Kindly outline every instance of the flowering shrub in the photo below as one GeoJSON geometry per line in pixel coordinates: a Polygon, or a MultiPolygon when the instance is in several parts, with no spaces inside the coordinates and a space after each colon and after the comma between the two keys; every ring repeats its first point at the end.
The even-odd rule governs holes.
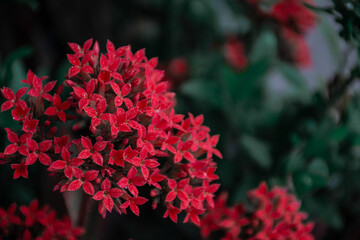
{"type": "Polygon", "coordinates": [[[44,206],[40,208],[37,200],[33,200],[29,206],[20,206],[18,212],[16,203],[9,206],[7,210],[0,208],[0,240],[2,235],[6,239],[22,239],[26,240],[35,239],[54,240],[69,239],[67,240],[75,239],[83,234],[83,229],[79,227],[73,228],[71,224],[70,219],[66,217],[61,220],[57,219],[55,211],[50,209],[49,206],[44,206]]]}
{"type": "Polygon", "coordinates": [[[278,187],[269,190],[263,181],[258,188],[249,192],[248,195],[252,206],[246,208],[243,204],[238,204],[233,207],[226,207],[227,193],[222,193],[215,202],[215,207],[210,210],[204,217],[201,222],[202,237],[208,238],[213,231],[223,230],[226,235],[221,239],[252,239],[256,240],[265,239],[272,239],[276,240],[287,239],[293,239],[310,240],[314,239],[311,233],[314,224],[312,222],[306,223],[302,222],[308,217],[305,213],[299,212],[300,204],[293,195],[287,194],[286,190],[278,187]]]}
{"type": "Polygon", "coordinates": [[[213,207],[213,195],[220,185],[211,183],[219,177],[215,174],[216,164],[212,159],[214,154],[221,158],[221,154],[215,147],[219,139],[219,135],[209,136],[210,129],[203,125],[203,116],[184,115],[176,114],[173,108],[175,104],[174,93],[168,91],[168,84],[163,78],[164,72],[156,69],[157,58],[146,59],[144,49],[133,54],[128,46],[117,48],[108,40],[107,45],[107,54],[100,54],[97,42],[92,48],[92,38],[80,46],[74,43],[68,43],[74,53],[66,55],[72,66],[69,70],[65,85],[72,89],[68,97],[63,94],[63,84],[58,85],[55,92],[56,80],[44,84],[45,77],[38,78],[31,70],[22,82],[29,85],[15,92],[5,86],[1,91],[7,101],[1,105],[1,111],[10,110],[14,120],[22,123],[22,130],[17,132],[6,127],[9,144],[2,155],[2,163],[10,163],[14,171],[14,179],[21,177],[28,178],[28,167],[39,161],[53,175],[58,175],[62,179],[53,189],[62,192],[81,189],[98,202],[98,211],[103,217],[114,209],[120,213],[125,213],[129,207],[134,214],[139,215],[139,206],[148,201],[148,196],[141,196],[139,189],[146,185],[152,187],[153,209],[161,201],[167,209],[164,215],[177,223],[177,215],[182,211],[186,212],[185,223],[189,220],[198,225],[200,221],[198,216],[205,212],[204,200],[213,207]]]}

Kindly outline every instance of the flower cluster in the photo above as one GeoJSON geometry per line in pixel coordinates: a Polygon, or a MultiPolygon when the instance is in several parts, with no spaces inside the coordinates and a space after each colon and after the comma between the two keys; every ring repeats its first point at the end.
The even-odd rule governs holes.
{"type": "Polygon", "coordinates": [[[83,234],[83,229],[78,227],[72,228],[70,220],[66,217],[61,220],[57,219],[55,211],[46,206],[40,208],[37,200],[33,200],[28,207],[24,205],[19,207],[19,211],[15,203],[9,206],[7,210],[0,208],[0,240],[3,236],[6,239],[21,239],[28,240],[32,239],[59,240],[68,239],[66,240],[76,239],[83,234]]]}
{"type": "Polygon", "coordinates": [[[74,53],[66,55],[72,66],[69,70],[65,85],[71,88],[69,96],[62,96],[63,88],[62,84],[51,94],[56,85],[56,80],[43,84],[44,77],[40,78],[30,71],[22,82],[28,85],[15,93],[5,86],[1,91],[7,101],[1,105],[1,111],[10,110],[14,120],[22,123],[22,130],[16,132],[6,127],[9,144],[1,155],[3,163],[10,163],[14,171],[14,178],[28,177],[28,167],[39,161],[54,175],[58,175],[61,179],[54,189],[61,192],[81,189],[99,203],[98,210],[103,217],[114,209],[120,213],[125,213],[128,208],[135,214],[140,215],[138,206],[143,204],[149,200],[139,194],[139,188],[149,185],[154,209],[160,201],[165,204],[166,210],[164,217],[168,216],[176,223],[178,213],[185,210],[186,214],[185,222],[189,220],[199,225],[199,215],[205,211],[204,200],[212,207],[214,193],[220,185],[210,183],[219,177],[215,175],[216,165],[212,158],[214,154],[221,158],[221,154],[215,147],[220,136],[209,136],[210,129],[203,125],[203,116],[184,115],[176,114],[173,108],[175,104],[174,93],[168,91],[168,82],[163,80],[164,72],[156,69],[157,58],[147,59],[143,48],[134,54],[128,45],[116,49],[109,40],[106,45],[107,54],[100,54],[98,43],[92,44],[92,38],[81,46],[74,43],[68,43],[74,53]]]}
{"type": "Polygon", "coordinates": [[[312,222],[304,223],[304,221],[308,216],[304,213],[299,211],[300,204],[293,195],[287,194],[286,190],[278,187],[268,190],[266,183],[261,183],[257,189],[250,191],[248,195],[252,205],[246,209],[241,203],[231,208],[226,206],[227,194],[221,194],[215,202],[215,207],[208,212],[201,221],[201,231],[203,238],[208,238],[214,231],[223,230],[225,234],[222,239],[246,239],[261,240],[265,239],[282,240],[290,239],[313,240],[311,233],[314,224],[312,222]]]}
{"type": "Polygon", "coordinates": [[[305,8],[304,3],[312,3],[312,0],[282,0],[273,5],[270,15],[277,20],[280,26],[280,31],[286,44],[290,50],[290,56],[292,60],[301,66],[307,66],[311,63],[311,59],[309,50],[304,36],[310,29],[314,27],[316,21],[316,17],[314,13],[306,7],[305,8]]]}

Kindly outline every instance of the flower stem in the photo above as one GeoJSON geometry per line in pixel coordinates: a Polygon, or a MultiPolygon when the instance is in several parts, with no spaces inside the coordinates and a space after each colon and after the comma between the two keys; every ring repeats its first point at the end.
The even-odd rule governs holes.
{"type": "Polygon", "coordinates": [[[77,226],[85,228],[89,213],[91,209],[91,201],[92,203],[90,196],[85,193],[82,193],[81,202],[80,208],[77,220],[77,226]]]}

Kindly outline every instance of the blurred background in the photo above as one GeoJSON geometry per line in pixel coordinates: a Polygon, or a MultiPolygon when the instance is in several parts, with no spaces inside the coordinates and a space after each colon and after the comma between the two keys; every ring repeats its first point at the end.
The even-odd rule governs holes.
{"type": "MultiPolygon", "coordinates": [[[[229,191],[229,205],[247,201],[247,191],[256,187],[261,181],[265,181],[271,186],[285,186],[301,200],[303,209],[316,224],[314,231],[315,239],[360,239],[360,94],[359,89],[360,3],[354,0],[320,0],[316,1],[286,0],[163,0],[102,1],[41,0],[0,0],[0,86],[8,86],[15,90],[22,87],[20,80],[24,78],[29,67],[39,76],[48,76],[52,80],[63,81],[70,66],[65,55],[70,52],[67,42],[82,43],[91,37],[98,41],[102,50],[108,38],[118,47],[130,44],[134,51],[145,47],[147,58],[159,56],[159,68],[164,69],[173,91],[177,94],[177,112],[184,113],[205,114],[205,124],[211,128],[212,134],[220,134],[219,149],[225,157],[217,163],[221,186],[220,191],[229,191]]],[[[91,216],[90,229],[84,239],[200,239],[199,229],[189,224],[175,224],[167,219],[162,219],[163,209],[154,211],[148,205],[141,208],[141,216],[111,214],[102,222],[95,209],[91,216]]],[[[31,169],[29,173],[30,180],[12,180],[13,172],[8,165],[0,166],[0,206],[5,207],[15,201],[22,205],[37,197],[42,203],[48,203],[58,210],[60,215],[67,213],[60,193],[51,191],[56,180],[48,179],[41,166],[31,169]]],[[[1,150],[6,139],[3,127],[15,128],[19,126],[9,126],[10,112],[1,114],[0,122],[1,150]]]]}

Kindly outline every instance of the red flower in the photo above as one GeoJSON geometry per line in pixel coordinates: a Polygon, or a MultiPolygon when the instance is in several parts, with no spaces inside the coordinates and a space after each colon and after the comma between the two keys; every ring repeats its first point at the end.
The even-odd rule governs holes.
{"type": "Polygon", "coordinates": [[[269,191],[265,183],[261,183],[258,188],[248,193],[250,199],[252,204],[248,209],[239,204],[231,208],[226,206],[226,202],[227,194],[221,194],[215,203],[215,207],[210,210],[201,221],[202,237],[207,238],[212,232],[222,229],[225,233],[225,239],[269,239],[273,240],[280,239],[296,239],[313,240],[311,233],[313,227],[313,223],[303,223],[307,216],[303,213],[299,212],[300,204],[293,195],[287,194],[285,190],[277,187],[270,190],[269,191]]]}
{"type": "Polygon", "coordinates": [[[221,184],[214,184],[210,185],[209,182],[205,181],[203,183],[203,191],[201,191],[201,194],[202,198],[206,199],[206,200],[210,207],[214,208],[214,203],[213,199],[214,197],[214,193],[219,189],[220,185],[221,184]]]}
{"type": "Polygon", "coordinates": [[[34,133],[36,132],[36,128],[38,124],[39,120],[26,118],[23,122],[23,126],[22,130],[25,132],[30,133],[34,133]]]}
{"type": "Polygon", "coordinates": [[[96,200],[102,200],[103,203],[106,209],[110,212],[112,211],[114,203],[112,198],[118,198],[125,192],[118,188],[111,188],[111,184],[109,180],[107,178],[102,182],[101,187],[101,191],[99,191],[92,197],[96,200]]]}
{"type": "Polygon", "coordinates": [[[25,217],[25,223],[24,221],[25,226],[29,227],[33,225],[37,221],[37,217],[40,215],[38,210],[39,205],[37,200],[35,200],[30,203],[29,207],[25,206],[20,206],[20,210],[25,217]]]}
{"type": "Polygon", "coordinates": [[[274,18],[287,27],[295,27],[295,31],[299,33],[304,33],[314,26],[316,21],[316,16],[311,10],[304,6],[305,1],[306,2],[311,4],[313,2],[310,0],[281,0],[272,6],[271,13],[274,18]]]}
{"type": "Polygon", "coordinates": [[[74,191],[78,189],[82,186],[84,191],[85,192],[90,195],[94,195],[94,188],[91,182],[97,178],[99,172],[96,170],[90,170],[85,173],[86,174],[81,173],[81,177],[78,179],[74,180],[69,184],[68,189],[70,191],[74,191]]]}
{"type": "Polygon", "coordinates": [[[79,72],[82,72],[92,74],[94,73],[94,71],[92,67],[88,65],[87,64],[90,59],[91,55],[90,54],[86,54],[82,59],[81,62],[77,56],[79,55],[77,54],[73,54],[75,55],[68,54],[67,57],[70,63],[73,65],[69,70],[68,74],[69,78],[76,76],[79,72]]]}
{"type": "Polygon", "coordinates": [[[9,206],[8,210],[0,208],[0,227],[1,237],[8,239],[22,239],[26,240],[35,239],[76,239],[84,233],[83,229],[79,227],[73,228],[68,217],[61,219],[57,219],[55,212],[46,206],[40,208],[37,200],[33,200],[29,206],[24,205],[19,207],[20,211],[17,211],[17,207],[15,203],[9,206]]]}
{"type": "Polygon", "coordinates": [[[189,186],[189,183],[190,179],[186,178],[181,180],[177,183],[175,180],[171,179],[168,179],[168,185],[171,190],[167,195],[165,201],[168,202],[172,202],[176,197],[176,196],[182,201],[181,205],[181,209],[185,209],[188,207],[189,203],[189,195],[188,195],[191,190],[191,186],[189,186]]]}
{"type": "Polygon", "coordinates": [[[13,225],[21,225],[22,223],[22,222],[18,216],[16,214],[16,210],[17,206],[15,202],[8,207],[7,211],[4,209],[0,208],[0,229],[2,229],[5,234],[8,234],[9,231],[8,230],[9,225],[15,224],[13,225]]]}
{"type": "Polygon", "coordinates": [[[124,161],[130,162],[130,163],[134,161],[132,159],[136,157],[137,156],[139,152],[131,149],[131,146],[129,146],[124,150],[117,150],[113,149],[110,151],[110,155],[109,164],[115,164],[119,166],[124,167],[124,161]]]}
{"type": "Polygon", "coordinates": [[[74,175],[77,178],[81,178],[83,173],[82,172],[78,167],[84,163],[85,162],[81,159],[77,158],[70,158],[70,154],[68,150],[64,147],[61,152],[61,156],[63,160],[58,160],[52,163],[49,169],[52,170],[59,170],[64,169],[64,174],[67,178],[71,180],[74,175]]]}
{"type": "Polygon", "coordinates": [[[148,152],[146,148],[143,148],[140,153],[140,156],[138,157],[133,158],[130,162],[131,163],[136,167],[140,167],[142,175],[146,180],[149,176],[149,169],[155,168],[159,166],[160,165],[156,158],[147,158],[148,152]]]}
{"type": "Polygon", "coordinates": [[[93,40],[94,39],[90,39],[86,41],[85,42],[82,47],[75,43],[68,43],[69,47],[75,52],[74,56],[78,58],[82,57],[90,51],[90,48],[92,44],[93,40]]]}
{"type": "Polygon", "coordinates": [[[28,178],[28,174],[27,165],[23,162],[18,163],[20,164],[11,164],[11,168],[15,170],[14,173],[13,178],[16,179],[20,177],[21,176],[25,178],[28,178]]]}
{"type": "Polygon", "coordinates": [[[51,158],[44,152],[47,152],[50,148],[52,144],[52,140],[45,140],[43,141],[39,144],[34,140],[30,138],[29,137],[26,141],[27,146],[30,151],[30,152],[26,159],[26,165],[31,165],[35,163],[39,157],[39,161],[44,165],[48,165],[47,166],[51,164],[51,158]]]}
{"type": "Polygon", "coordinates": [[[241,69],[244,68],[247,62],[247,57],[246,59],[244,45],[235,37],[231,37],[227,39],[227,40],[224,47],[224,54],[226,59],[231,65],[237,69],[241,69]]]}
{"type": "Polygon", "coordinates": [[[206,209],[199,209],[191,207],[191,208],[188,209],[187,212],[186,216],[183,222],[185,223],[188,222],[189,219],[195,224],[199,226],[200,226],[200,220],[199,215],[203,214],[205,210],[206,209]]]}
{"type": "Polygon", "coordinates": [[[120,107],[123,103],[125,101],[126,106],[128,106],[132,104],[130,99],[128,98],[123,98],[126,96],[130,93],[131,89],[131,84],[127,83],[128,84],[123,84],[123,85],[120,89],[120,86],[114,82],[110,82],[111,87],[115,93],[116,95],[115,100],[114,102],[116,107],[120,107]]]}
{"type": "Polygon", "coordinates": [[[62,103],[61,102],[60,96],[57,94],[55,94],[52,100],[54,107],[51,107],[47,108],[44,114],[50,116],[57,115],[62,122],[66,122],[66,115],[64,111],[71,107],[71,103],[70,101],[66,101],[62,103]]]}
{"type": "Polygon", "coordinates": [[[80,100],[78,104],[80,110],[84,109],[87,105],[88,106],[91,101],[95,101],[96,102],[97,100],[104,99],[101,95],[93,93],[96,87],[96,81],[95,79],[91,79],[90,81],[86,83],[85,91],[83,88],[79,87],[73,87],[74,92],[77,97],[81,99],[80,100]]]}
{"type": "Polygon", "coordinates": [[[156,169],[150,176],[148,180],[148,184],[151,186],[152,185],[159,189],[161,189],[161,187],[158,182],[160,182],[164,180],[165,178],[166,180],[166,176],[159,174],[159,169],[156,169]]]}
{"type": "Polygon", "coordinates": [[[28,88],[26,87],[20,88],[17,92],[15,96],[14,92],[9,88],[5,87],[4,86],[2,90],[1,88],[1,92],[3,95],[7,100],[1,106],[1,111],[5,111],[10,109],[19,101],[24,101],[19,99],[26,93],[26,92],[28,88]]]}
{"type": "Polygon", "coordinates": [[[11,129],[7,128],[5,128],[5,130],[7,133],[8,140],[12,143],[5,148],[4,154],[7,155],[11,155],[15,153],[17,151],[21,154],[25,156],[29,155],[28,154],[28,150],[26,146],[25,146],[27,137],[28,138],[32,138],[32,134],[30,133],[26,133],[21,136],[19,140],[19,138],[11,129]]]}
{"type": "Polygon", "coordinates": [[[67,134],[66,136],[58,137],[54,137],[54,152],[57,154],[61,152],[63,147],[65,147],[67,144],[69,140],[69,136],[67,134]]]}
{"type": "Polygon", "coordinates": [[[126,188],[127,187],[132,194],[136,197],[138,196],[138,188],[137,190],[136,186],[142,186],[146,184],[146,180],[141,176],[137,176],[137,171],[135,167],[132,167],[129,171],[127,175],[127,177],[124,177],[119,180],[117,184],[122,188],[126,188]]]}
{"type": "Polygon", "coordinates": [[[19,121],[20,121],[24,120],[29,113],[30,112],[30,108],[28,107],[27,106],[25,102],[19,101],[18,104],[15,105],[15,110],[14,108],[11,112],[14,120],[19,121]]]}
{"type": "Polygon", "coordinates": [[[27,77],[27,78],[20,81],[22,83],[24,83],[30,85],[30,88],[34,88],[36,84],[37,84],[47,78],[47,76],[46,76],[39,78],[30,70],[28,70],[27,77]]]}
{"type": "Polygon", "coordinates": [[[92,118],[91,121],[91,125],[90,130],[93,132],[95,132],[96,127],[100,124],[102,120],[108,120],[108,119],[107,115],[103,115],[103,114],[105,111],[107,106],[106,101],[105,99],[99,99],[96,104],[96,110],[91,107],[85,107],[84,110],[88,116],[92,118]]]}
{"type": "Polygon", "coordinates": [[[48,83],[43,87],[42,80],[43,79],[35,78],[34,78],[32,84],[32,88],[29,90],[28,94],[31,96],[36,97],[40,97],[49,101],[52,101],[52,96],[47,92],[49,92],[55,87],[56,83],[56,81],[52,81],[48,83]]]}
{"type": "Polygon", "coordinates": [[[94,146],[92,144],[90,139],[86,137],[82,137],[81,139],[81,143],[84,148],[85,149],[80,152],[78,157],[81,159],[86,159],[90,157],[91,155],[91,157],[95,163],[101,166],[103,165],[103,156],[98,152],[103,151],[107,144],[107,141],[100,141],[95,143],[94,146]]]}
{"type": "Polygon", "coordinates": [[[304,67],[310,66],[312,62],[311,57],[310,51],[305,38],[301,35],[295,32],[288,28],[283,28],[281,32],[284,38],[288,43],[287,47],[289,56],[290,56],[292,61],[293,61],[298,65],[304,67]]]}
{"type": "Polygon", "coordinates": [[[119,132],[132,132],[131,128],[137,129],[136,128],[138,125],[136,121],[132,120],[136,117],[138,113],[138,109],[135,107],[130,109],[126,112],[121,108],[118,108],[116,114],[114,114],[110,116],[111,131],[112,136],[115,138],[119,132]]]}
{"type": "Polygon", "coordinates": [[[170,148],[169,147],[169,151],[173,152],[175,154],[174,159],[174,163],[177,163],[181,161],[183,157],[189,161],[190,162],[196,162],[196,159],[190,151],[189,151],[193,145],[193,141],[189,140],[184,143],[181,141],[180,140],[177,144],[177,148],[174,152],[174,149],[170,148]]]}
{"type": "Polygon", "coordinates": [[[142,197],[129,197],[129,199],[123,203],[120,207],[124,209],[125,209],[130,206],[131,211],[136,215],[139,216],[139,210],[138,205],[142,205],[148,201],[148,200],[142,197]]]}
{"type": "Polygon", "coordinates": [[[167,209],[163,216],[163,218],[165,218],[169,216],[172,221],[176,223],[177,223],[177,216],[181,211],[180,209],[171,205],[167,205],[167,209]]]}

